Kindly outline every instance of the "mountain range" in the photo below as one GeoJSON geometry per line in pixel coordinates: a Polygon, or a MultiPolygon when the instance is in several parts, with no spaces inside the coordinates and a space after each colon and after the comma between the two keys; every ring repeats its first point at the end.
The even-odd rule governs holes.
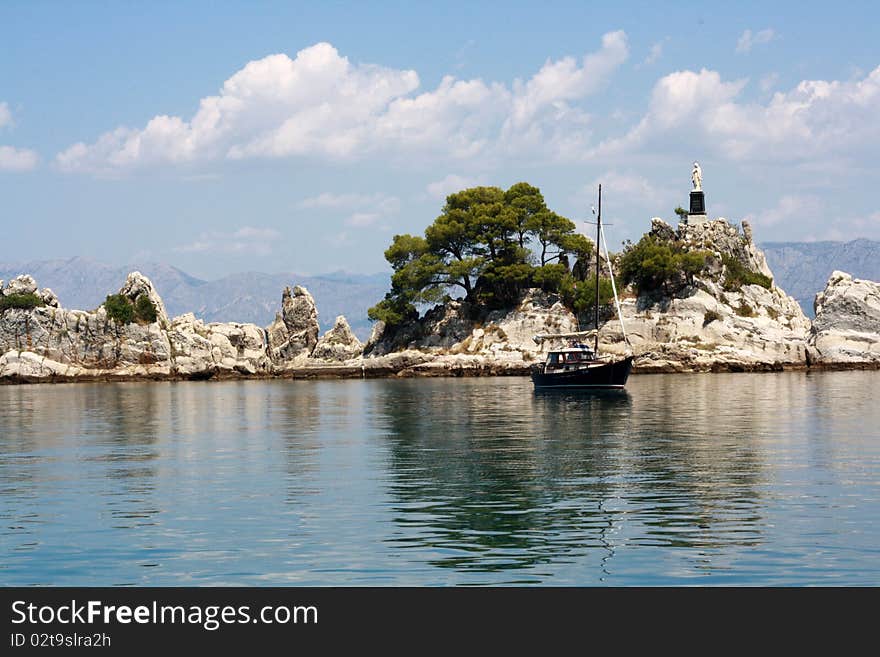
{"type": "MultiPolygon", "coordinates": [[[[139,263],[122,266],[113,266],[83,257],[16,263],[0,263],[0,279],[8,280],[22,273],[30,273],[41,287],[49,287],[57,294],[63,306],[69,308],[92,309],[101,304],[107,295],[119,289],[130,271],[140,271],[153,281],[172,316],[191,311],[206,321],[235,321],[267,326],[280,308],[282,290],[285,286],[301,285],[307,288],[316,301],[322,331],[331,328],[337,315],[345,315],[356,335],[363,340],[369,335],[371,324],[367,317],[367,309],[383,297],[389,286],[389,273],[380,273],[367,275],[338,272],[315,276],[307,276],[290,272],[270,274],[255,272],[232,274],[216,280],[203,280],[165,263],[139,263]]],[[[760,244],[779,286],[796,299],[809,317],[813,316],[813,300],[835,269],[845,271],[858,278],[880,281],[880,242],[864,239],[847,242],[769,242],[760,244]]]]}
{"type": "Polygon", "coordinates": [[[846,242],[832,241],[810,242],[770,242],[759,244],[775,277],[775,282],[799,303],[808,317],[814,317],[813,303],[816,293],[824,289],[830,275],[835,269],[846,272],[857,278],[880,282],[880,241],[857,239],[846,242]]]}

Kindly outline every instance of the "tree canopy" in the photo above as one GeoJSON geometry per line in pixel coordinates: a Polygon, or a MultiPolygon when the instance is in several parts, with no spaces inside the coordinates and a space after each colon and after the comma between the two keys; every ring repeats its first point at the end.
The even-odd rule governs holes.
{"type": "Polygon", "coordinates": [[[453,290],[459,290],[467,300],[493,307],[503,307],[516,301],[523,289],[533,286],[556,292],[567,286],[569,299],[587,298],[574,292],[579,282],[572,278],[568,264],[570,257],[588,261],[594,249],[593,242],[577,232],[573,222],[548,208],[539,188],[520,181],[505,191],[497,187],[474,187],[449,195],[440,215],[425,230],[423,237],[406,234],[395,236],[385,255],[392,268],[391,289],[383,300],[369,310],[369,318],[395,325],[416,314],[416,305],[439,302],[453,290]]]}

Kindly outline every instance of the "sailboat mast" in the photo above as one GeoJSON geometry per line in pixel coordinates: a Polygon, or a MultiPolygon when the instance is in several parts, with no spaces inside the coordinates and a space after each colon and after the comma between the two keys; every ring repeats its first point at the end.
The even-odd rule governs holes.
{"type": "Polygon", "coordinates": [[[596,333],[595,334],[594,351],[598,356],[598,341],[599,319],[599,284],[600,262],[601,219],[601,184],[599,184],[598,210],[597,221],[596,257],[596,285],[595,324],[596,333]]]}

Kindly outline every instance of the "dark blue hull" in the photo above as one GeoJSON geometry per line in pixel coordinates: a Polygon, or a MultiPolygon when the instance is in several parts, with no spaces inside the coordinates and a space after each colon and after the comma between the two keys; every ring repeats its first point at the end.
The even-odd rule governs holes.
{"type": "Polygon", "coordinates": [[[537,367],[532,371],[532,379],[536,388],[624,388],[632,367],[633,357],[631,356],[620,360],[604,363],[581,369],[544,373],[543,366],[537,367]]]}

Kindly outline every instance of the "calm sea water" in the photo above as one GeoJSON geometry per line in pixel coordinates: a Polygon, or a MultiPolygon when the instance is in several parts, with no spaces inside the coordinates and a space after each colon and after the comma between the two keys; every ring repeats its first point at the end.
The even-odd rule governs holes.
{"type": "Polygon", "coordinates": [[[624,395],[535,393],[527,378],[297,382],[151,383],[0,386],[0,583],[8,585],[371,585],[532,584],[559,585],[758,584],[879,585],[880,569],[880,372],[633,376],[624,395]]]}

